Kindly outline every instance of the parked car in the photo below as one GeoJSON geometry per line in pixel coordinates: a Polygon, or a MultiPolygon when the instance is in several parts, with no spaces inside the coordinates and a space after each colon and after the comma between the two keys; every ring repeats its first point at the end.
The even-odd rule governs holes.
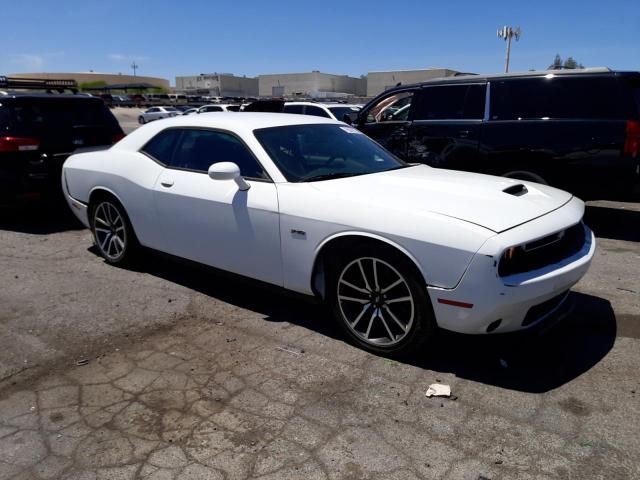
{"type": "Polygon", "coordinates": [[[535,183],[406,164],[352,127],[332,119],[276,113],[245,113],[236,115],[191,115],[159,122],[138,129],[109,150],[76,154],[65,162],[63,175],[66,197],[75,215],[92,230],[98,251],[109,264],[119,265],[133,259],[140,245],[326,300],[349,339],[363,348],[390,356],[418,349],[433,336],[436,326],[467,333],[506,332],[534,327],[566,314],[568,291],[586,272],[595,251],[594,235],[582,222],[584,203],[567,192],[535,183]]]}
{"type": "Polygon", "coordinates": [[[139,123],[144,124],[156,120],[177,116],[181,113],[175,107],[167,106],[158,106],[156,107],[152,107],[141,113],[138,119],[139,123]]]}
{"type": "Polygon", "coordinates": [[[220,112],[224,111],[227,112],[233,111],[234,112],[240,111],[240,104],[211,104],[209,105],[205,105],[199,108],[197,113],[220,112]]]}
{"type": "Polygon", "coordinates": [[[80,94],[54,94],[35,92],[22,92],[3,90],[0,83],[0,178],[2,185],[0,192],[0,199],[10,201],[20,198],[40,197],[44,194],[52,194],[60,191],[60,176],[62,164],[67,157],[78,148],[110,145],[122,138],[124,134],[117,121],[101,98],[80,94]]]}
{"type": "Polygon", "coordinates": [[[186,104],[188,100],[186,95],[182,94],[168,94],[169,99],[172,103],[177,104],[186,104]]]}
{"type": "Polygon", "coordinates": [[[567,188],[573,191],[609,194],[632,189],[640,177],[640,72],[615,72],[608,69],[577,70],[444,78],[415,85],[400,86],[386,91],[368,103],[354,119],[354,125],[404,160],[423,163],[433,166],[499,175],[567,188]]]}
{"type": "Polygon", "coordinates": [[[182,111],[181,115],[186,115],[197,114],[198,112],[198,108],[196,107],[191,107],[193,108],[189,108],[183,111],[182,111]]]}
{"type": "Polygon", "coordinates": [[[137,104],[136,103],[132,98],[127,95],[113,95],[113,97],[112,106],[125,107],[133,107],[137,104]]]}
{"type": "Polygon", "coordinates": [[[353,104],[327,103],[305,102],[286,102],[284,105],[283,112],[288,113],[312,115],[344,121],[345,119],[345,115],[352,114],[357,114],[361,107],[361,106],[353,104]]]}

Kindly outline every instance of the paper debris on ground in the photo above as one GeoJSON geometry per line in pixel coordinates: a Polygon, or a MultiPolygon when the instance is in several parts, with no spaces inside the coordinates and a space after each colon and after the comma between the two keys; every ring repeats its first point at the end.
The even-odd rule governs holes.
{"type": "Polygon", "coordinates": [[[426,392],[426,397],[450,397],[451,393],[451,389],[449,385],[435,383],[430,385],[426,392]]]}

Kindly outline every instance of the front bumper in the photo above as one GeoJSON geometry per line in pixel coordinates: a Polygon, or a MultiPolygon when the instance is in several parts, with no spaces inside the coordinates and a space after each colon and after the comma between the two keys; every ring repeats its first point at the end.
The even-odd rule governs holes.
{"type": "Polygon", "coordinates": [[[535,327],[564,311],[569,289],[582,278],[588,269],[596,248],[596,242],[592,231],[585,226],[585,242],[581,250],[557,263],[536,270],[504,277],[498,276],[496,259],[490,255],[476,254],[462,279],[454,289],[428,288],[437,322],[440,327],[457,332],[475,334],[511,332],[535,327]]]}

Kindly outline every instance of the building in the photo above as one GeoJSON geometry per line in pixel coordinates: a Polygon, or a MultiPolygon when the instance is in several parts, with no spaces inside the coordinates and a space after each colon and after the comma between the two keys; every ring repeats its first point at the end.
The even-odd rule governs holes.
{"type": "Polygon", "coordinates": [[[259,75],[259,96],[264,97],[301,97],[328,98],[353,95],[364,95],[366,91],[366,80],[345,75],[337,75],[315,71],[307,73],[299,73],[277,74],[259,75]]]}
{"type": "Polygon", "coordinates": [[[200,75],[176,77],[176,91],[183,93],[190,94],[208,95],[226,97],[254,97],[258,96],[258,78],[237,77],[232,74],[217,73],[207,74],[202,73],[200,75]]]}
{"type": "Polygon", "coordinates": [[[68,79],[75,80],[80,87],[87,86],[107,86],[116,84],[139,83],[145,83],[158,88],[169,89],[169,80],[161,78],[144,76],[137,76],[125,74],[98,73],[94,72],[57,72],[45,73],[41,72],[39,73],[17,73],[8,75],[9,77],[22,78],[47,79],[68,79]]]}
{"type": "Polygon", "coordinates": [[[377,95],[390,88],[394,87],[400,83],[401,85],[423,82],[434,78],[445,77],[460,75],[461,72],[449,69],[441,68],[430,68],[426,69],[393,71],[369,72],[367,76],[366,95],[372,97],[377,95]]]}

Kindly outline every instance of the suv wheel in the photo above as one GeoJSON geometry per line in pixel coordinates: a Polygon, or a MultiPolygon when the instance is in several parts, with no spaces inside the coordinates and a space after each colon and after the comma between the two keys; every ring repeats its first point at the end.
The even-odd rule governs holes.
{"type": "Polygon", "coordinates": [[[378,251],[353,253],[331,262],[328,280],[328,299],[334,315],[342,329],[353,343],[368,351],[389,356],[404,355],[417,351],[435,332],[435,320],[424,282],[418,278],[408,260],[398,253],[384,248],[378,251]]]}
{"type": "Polygon", "coordinates": [[[138,244],[129,220],[123,208],[120,203],[110,198],[102,198],[91,211],[91,228],[94,238],[95,243],[102,257],[109,263],[113,265],[123,265],[130,262],[133,252],[138,244]]]}

